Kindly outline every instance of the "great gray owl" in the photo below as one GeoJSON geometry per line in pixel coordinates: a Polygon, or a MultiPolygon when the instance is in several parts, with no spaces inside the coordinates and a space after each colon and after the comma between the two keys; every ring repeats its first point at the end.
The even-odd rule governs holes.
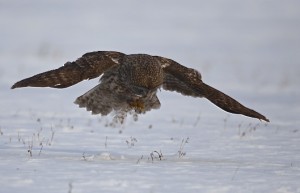
{"type": "Polygon", "coordinates": [[[166,90],[179,92],[184,95],[195,97],[204,97],[222,109],[231,113],[240,114],[269,122],[266,117],[255,111],[244,106],[232,98],[216,89],[204,83],[199,72],[191,68],[187,68],[172,60],[164,57],[147,55],[148,54],[135,54],[127,55],[123,53],[112,51],[98,51],[85,54],[74,62],[67,62],[60,68],[41,73],[13,84],[12,89],[22,87],[42,87],[65,88],[73,85],[83,80],[96,78],[101,76],[99,84],[86,93],[76,99],[75,103],[80,107],[84,107],[93,114],[97,114],[106,115],[113,111],[125,114],[129,112],[134,112],[137,114],[144,113],[153,109],[157,109],[161,106],[156,94],[158,89],[162,88],[166,90]]]}

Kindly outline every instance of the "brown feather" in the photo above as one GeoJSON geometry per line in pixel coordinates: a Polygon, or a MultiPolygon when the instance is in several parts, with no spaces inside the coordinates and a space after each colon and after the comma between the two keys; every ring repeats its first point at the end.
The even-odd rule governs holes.
{"type": "Polygon", "coordinates": [[[198,88],[197,90],[202,93],[207,99],[222,109],[228,112],[236,114],[241,114],[246,116],[255,118],[269,122],[269,121],[266,117],[259,113],[251,109],[246,107],[234,99],[220,91],[204,83],[202,83],[198,88]]]}
{"type": "Polygon", "coordinates": [[[118,64],[117,61],[121,60],[124,54],[119,52],[103,52],[93,52],[85,54],[74,62],[68,62],[63,66],[57,69],[38,74],[34,76],[24,79],[16,83],[11,87],[12,89],[22,87],[44,87],[61,88],[65,88],[73,85],[83,80],[88,79],[92,79],[101,76],[102,73],[113,66],[118,64]]]}
{"type": "Polygon", "coordinates": [[[166,74],[165,76],[163,89],[172,91],[176,91],[184,95],[200,97],[204,97],[222,109],[228,112],[238,114],[242,114],[246,116],[260,119],[269,122],[269,121],[266,117],[255,111],[244,106],[234,99],[225,94],[218,90],[204,83],[201,79],[201,74],[195,70],[190,68],[185,67],[174,61],[166,58],[160,58],[162,65],[166,74]]]}

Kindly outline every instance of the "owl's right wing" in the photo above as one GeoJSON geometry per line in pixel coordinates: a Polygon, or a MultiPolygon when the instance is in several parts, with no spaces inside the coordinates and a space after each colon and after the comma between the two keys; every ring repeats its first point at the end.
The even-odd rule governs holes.
{"type": "Polygon", "coordinates": [[[28,78],[22,80],[16,83],[11,87],[12,89],[16,88],[25,87],[44,87],[61,88],[65,88],[73,85],[83,80],[96,78],[100,76],[107,70],[119,64],[125,54],[119,52],[111,51],[98,51],[96,52],[91,52],[85,54],[74,62],[68,62],[63,66],[57,69],[38,74],[28,78]]]}
{"type": "Polygon", "coordinates": [[[242,114],[246,116],[260,119],[269,122],[267,118],[261,114],[251,109],[246,107],[234,99],[220,91],[208,85],[203,82],[200,73],[194,69],[183,66],[173,60],[161,57],[156,57],[159,59],[164,70],[164,75],[165,73],[163,87],[165,90],[176,91],[184,95],[196,97],[204,97],[206,98],[220,108],[228,112],[238,114],[242,114]]]}

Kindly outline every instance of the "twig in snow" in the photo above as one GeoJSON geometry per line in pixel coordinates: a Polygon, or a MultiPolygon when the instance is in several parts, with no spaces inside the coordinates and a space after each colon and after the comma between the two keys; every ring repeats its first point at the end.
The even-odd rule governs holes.
{"type": "Polygon", "coordinates": [[[181,158],[185,156],[186,154],[187,153],[183,151],[185,144],[187,144],[189,142],[189,138],[188,136],[185,140],[183,137],[179,150],[178,149],[178,154],[179,158],[181,158]]]}

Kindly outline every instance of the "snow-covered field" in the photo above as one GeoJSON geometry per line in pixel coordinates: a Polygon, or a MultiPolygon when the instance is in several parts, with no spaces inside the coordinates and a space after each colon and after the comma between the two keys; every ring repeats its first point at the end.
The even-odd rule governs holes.
{"type": "Polygon", "coordinates": [[[145,193],[170,192],[270,192],[281,193],[300,192],[300,53],[300,1],[292,0],[255,1],[251,0],[240,1],[236,0],[190,1],[140,1],[136,0],[122,1],[47,1],[31,0],[27,1],[1,0],[0,5],[0,188],[0,193],[21,192],[41,193],[48,192],[62,193],[111,192],[145,193]],[[98,80],[86,81],[67,89],[60,90],[31,88],[10,90],[11,85],[20,79],[61,66],[67,61],[72,61],[87,52],[97,50],[115,50],[127,53],[145,53],[169,57],[186,66],[198,69],[202,74],[204,81],[230,95],[246,105],[267,116],[271,122],[267,124],[251,118],[226,113],[204,99],[197,99],[170,92],[162,91],[158,94],[162,104],[162,108],[140,116],[136,123],[130,116],[124,125],[115,127],[111,125],[112,116],[105,117],[93,116],[73,104],[74,99],[96,85],[98,80]]]}

